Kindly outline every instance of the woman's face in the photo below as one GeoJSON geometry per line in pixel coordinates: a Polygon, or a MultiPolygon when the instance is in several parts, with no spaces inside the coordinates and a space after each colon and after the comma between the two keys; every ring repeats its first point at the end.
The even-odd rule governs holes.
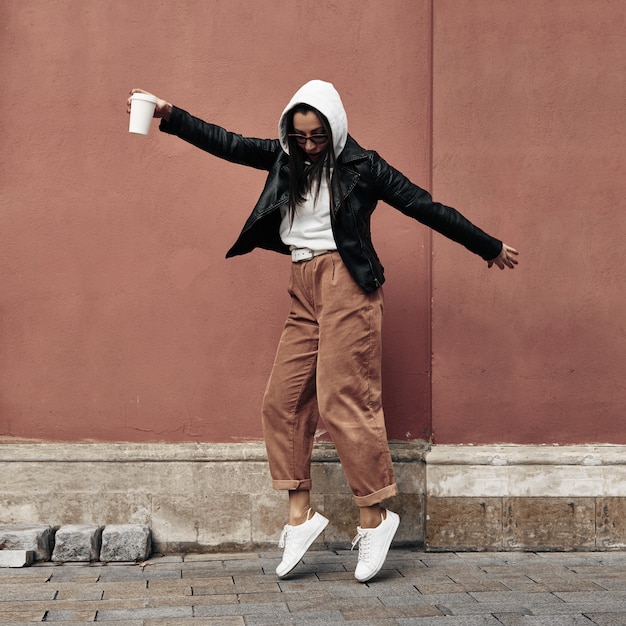
{"type": "Polygon", "coordinates": [[[298,136],[296,140],[298,144],[301,148],[312,161],[316,161],[325,151],[328,145],[329,139],[323,126],[317,114],[312,111],[304,113],[296,112],[293,118],[294,134],[298,136]]]}

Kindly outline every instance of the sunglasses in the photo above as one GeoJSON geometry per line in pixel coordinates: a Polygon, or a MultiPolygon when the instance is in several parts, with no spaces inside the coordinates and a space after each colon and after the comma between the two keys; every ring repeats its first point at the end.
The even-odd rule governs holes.
{"type": "Polygon", "coordinates": [[[316,145],[322,145],[328,141],[328,135],[324,134],[319,134],[308,136],[297,134],[288,134],[288,137],[293,138],[299,146],[305,146],[309,140],[316,145]]]}

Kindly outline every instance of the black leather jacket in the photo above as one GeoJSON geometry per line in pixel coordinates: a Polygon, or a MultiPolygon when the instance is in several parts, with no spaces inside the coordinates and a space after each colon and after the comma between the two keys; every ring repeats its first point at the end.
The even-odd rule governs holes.
{"type": "MultiPolygon", "coordinates": [[[[345,147],[339,156],[335,176],[339,176],[343,198],[334,197],[335,217],[332,221],[337,249],[354,280],[367,292],[373,292],[384,283],[384,269],[372,245],[370,229],[370,218],[379,200],[384,202],[458,243],[487,260],[496,258],[502,250],[502,243],[479,229],[454,209],[432,201],[430,194],[416,185],[386,162],[375,152],[363,148],[349,135],[345,147]]],[[[263,191],[235,244],[231,247],[226,256],[230,257],[247,253],[258,247],[289,255],[289,249],[280,239],[281,206],[288,204],[288,157],[282,149],[278,140],[267,140],[244,137],[198,119],[180,108],[174,107],[169,121],[161,120],[160,130],[175,135],[218,157],[269,172],[263,191]]]]}

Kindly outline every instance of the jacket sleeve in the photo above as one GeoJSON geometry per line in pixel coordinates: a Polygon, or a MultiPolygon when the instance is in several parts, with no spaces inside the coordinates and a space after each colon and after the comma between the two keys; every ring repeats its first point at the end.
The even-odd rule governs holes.
{"type": "Polygon", "coordinates": [[[162,132],[174,135],[215,156],[235,163],[264,170],[268,170],[272,167],[281,148],[278,139],[259,139],[246,137],[226,130],[219,126],[208,123],[190,114],[184,110],[174,106],[169,121],[162,119],[159,127],[162,132]]]}
{"type": "Polygon", "coordinates": [[[476,226],[455,209],[433,201],[429,193],[416,185],[400,172],[391,166],[376,153],[372,152],[371,168],[376,184],[380,199],[397,209],[406,215],[415,219],[450,239],[464,246],[472,252],[479,255],[485,260],[495,259],[502,251],[502,242],[489,235],[476,226]]]}

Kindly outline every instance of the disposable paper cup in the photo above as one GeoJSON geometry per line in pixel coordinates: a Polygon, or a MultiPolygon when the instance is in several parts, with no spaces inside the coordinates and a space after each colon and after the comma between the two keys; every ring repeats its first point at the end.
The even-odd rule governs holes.
{"type": "Polygon", "coordinates": [[[131,108],[129,126],[129,132],[144,135],[148,135],[157,102],[157,98],[150,94],[136,93],[131,96],[131,108]]]}

